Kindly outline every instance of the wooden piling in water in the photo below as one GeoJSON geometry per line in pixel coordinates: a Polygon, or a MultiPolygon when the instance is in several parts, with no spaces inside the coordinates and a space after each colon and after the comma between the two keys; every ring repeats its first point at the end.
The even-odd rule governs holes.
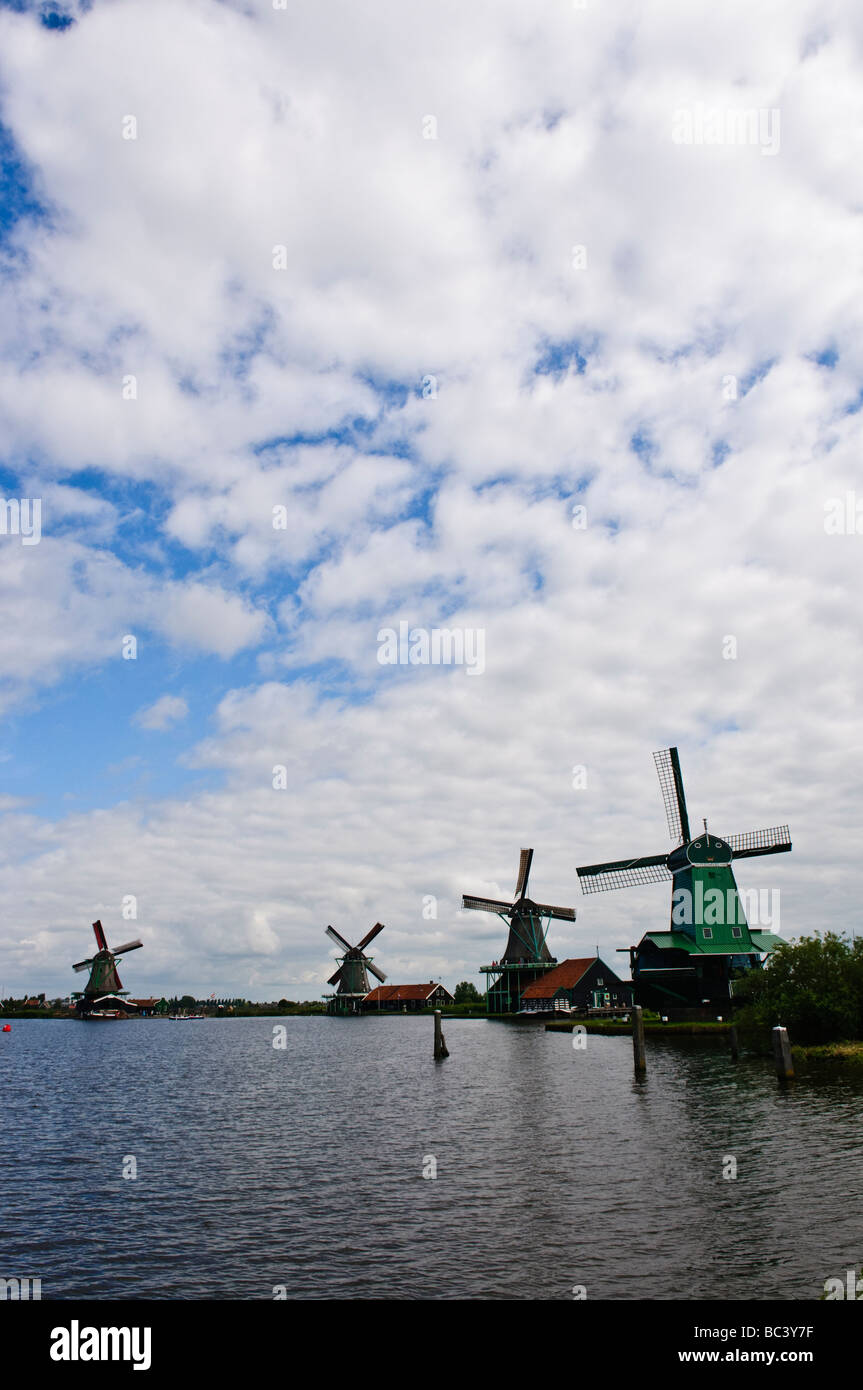
{"type": "Polygon", "coordinates": [[[434,1060],[440,1060],[449,1056],[449,1055],[442,1029],[442,1016],[440,1010],[434,1010],[434,1060]]]}
{"type": "Polygon", "coordinates": [[[778,1077],[783,1080],[789,1080],[794,1078],[794,1072],[790,1042],[787,1030],[784,1026],[775,1026],[772,1031],[775,1066],[778,1077]]]}
{"type": "Polygon", "coordinates": [[[739,1056],[738,1034],[736,1025],[732,1025],[729,1034],[730,1049],[731,1059],[737,1061],[739,1056]]]}
{"type": "Polygon", "coordinates": [[[636,1076],[644,1076],[646,1072],[646,1059],[643,1016],[642,1006],[635,1005],[632,1012],[632,1029],[634,1060],[634,1068],[636,1076]]]}

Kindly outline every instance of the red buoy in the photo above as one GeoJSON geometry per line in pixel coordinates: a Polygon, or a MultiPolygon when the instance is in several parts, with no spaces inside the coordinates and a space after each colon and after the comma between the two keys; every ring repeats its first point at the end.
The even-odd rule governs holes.
{"type": "Polygon", "coordinates": [[[3,1025],[2,1032],[11,1032],[11,1024],[7,1023],[8,1024],[3,1025]]]}

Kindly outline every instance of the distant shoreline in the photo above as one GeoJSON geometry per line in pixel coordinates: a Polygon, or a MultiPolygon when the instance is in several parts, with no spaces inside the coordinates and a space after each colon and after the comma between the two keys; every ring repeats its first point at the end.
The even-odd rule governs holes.
{"type": "MultiPolygon", "coordinates": [[[[260,1009],[225,1011],[203,1015],[204,1020],[218,1020],[244,1018],[291,1017],[381,1017],[432,1017],[434,1009],[405,1011],[368,1009],[359,1015],[329,1015],[324,1008],[293,1008],[286,1010],[261,1008],[260,1009]]],[[[0,1011],[0,1024],[5,1021],[80,1021],[79,1016],[68,1011],[34,1010],[0,1011]]],[[[149,1013],[145,1015],[131,1014],[119,1021],[167,1022],[177,1019],[176,1015],[149,1013]]],[[[443,1014],[444,1018],[458,1019],[463,1018],[511,1017],[507,1015],[488,1015],[484,1013],[470,1014],[443,1014]]]]}
{"type": "MultiPolygon", "coordinates": [[[[285,1010],[274,1009],[227,1011],[205,1015],[204,1019],[211,1020],[263,1017],[326,1016],[324,1010],[310,1008],[285,1010]]],[[[67,1011],[37,1010],[0,1011],[0,1023],[7,1021],[81,1021],[78,1015],[67,1011]]],[[[145,1015],[137,1014],[130,1014],[120,1021],[163,1022],[172,1021],[172,1015],[149,1013],[145,1015]]]]}

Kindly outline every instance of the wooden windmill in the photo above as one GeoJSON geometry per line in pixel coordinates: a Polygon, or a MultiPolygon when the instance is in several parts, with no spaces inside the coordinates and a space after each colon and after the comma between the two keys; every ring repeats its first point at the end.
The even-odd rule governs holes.
{"type": "Polygon", "coordinates": [[[108,947],[101,920],[92,923],[98,951],[91,957],[74,964],[73,969],[79,973],[87,969],[91,971],[83,993],[76,995],[76,1011],[80,1017],[115,1017],[118,1012],[136,1011],[137,1006],[126,999],[116,967],[117,958],[131,951],[142,947],[143,942],[138,938],[112,950],[108,947]]]}
{"type": "Polygon", "coordinates": [[[671,852],[580,867],[577,871],[584,894],[665,880],[673,883],[670,930],[646,933],[637,946],[628,947],[637,1002],[666,1013],[676,1009],[728,1006],[734,977],[758,967],[781,940],[771,932],[750,928],[738,891],[731,863],[738,859],[787,852],[792,848],[788,825],[720,837],[708,832],[706,819],[701,834],[691,835],[677,747],[653,753],[674,848],[671,852]]]}
{"type": "Polygon", "coordinates": [[[377,922],[356,946],[352,946],[331,926],[326,927],[326,933],[344,953],[340,958],[340,966],[327,982],[337,987],[336,995],[328,996],[328,1013],[356,1013],[360,1011],[361,1002],[370,991],[368,970],[382,983],[387,979],[386,975],[374,965],[372,960],[364,950],[384,928],[384,924],[377,922]]]}
{"type": "Polygon", "coordinates": [[[464,909],[497,913],[509,927],[506,948],[499,961],[480,969],[488,978],[487,1006],[489,1013],[514,1013],[521,1009],[521,991],[558,962],[550,954],[546,941],[548,921],[552,919],[575,921],[575,909],[536,903],[527,896],[528,883],[534,850],[530,848],[521,850],[514,902],[469,895],[462,896],[464,909]]]}

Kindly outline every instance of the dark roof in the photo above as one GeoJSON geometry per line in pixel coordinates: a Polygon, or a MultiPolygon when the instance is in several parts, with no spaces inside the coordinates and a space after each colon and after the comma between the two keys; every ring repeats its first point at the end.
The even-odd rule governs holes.
{"type": "Polygon", "coordinates": [[[433,982],[425,984],[397,985],[382,985],[378,986],[365,996],[364,1002],[392,1002],[425,1001],[436,989],[445,987],[433,982]]]}
{"type": "MultiPolygon", "coordinates": [[[[589,958],[568,959],[562,962],[553,970],[546,973],[539,979],[527,987],[521,994],[521,999],[535,999],[552,998],[560,989],[573,989],[589,968],[598,961],[598,956],[589,958]]],[[[603,967],[611,973],[608,967],[603,967]]]]}

